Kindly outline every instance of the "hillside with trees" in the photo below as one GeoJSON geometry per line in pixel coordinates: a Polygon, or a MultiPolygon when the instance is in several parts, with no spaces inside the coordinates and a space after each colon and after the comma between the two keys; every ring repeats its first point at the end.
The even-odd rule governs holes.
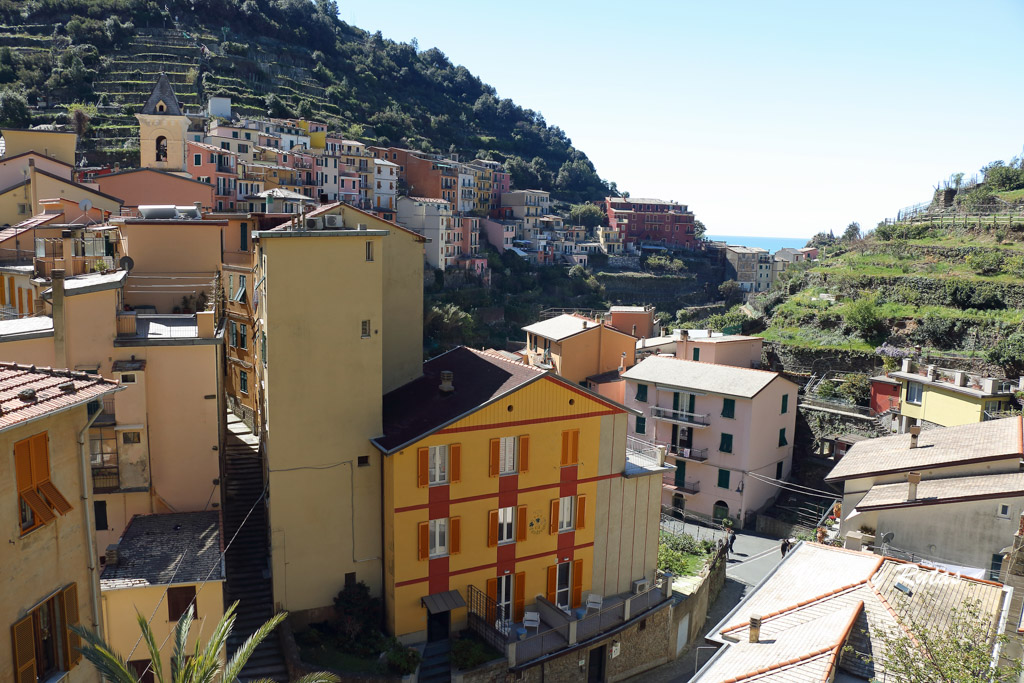
{"type": "Polygon", "coordinates": [[[595,200],[616,191],[615,184],[603,181],[586,155],[575,147],[562,129],[548,124],[539,112],[513,103],[435,47],[421,50],[415,41],[399,43],[339,21],[335,0],[23,0],[0,0],[0,125],[76,124],[85,135],[83,146],[98,161],[114,160],[129,164],[138,157],[134,114],[145,100],[158,73],[166,71],[184,105],[197,111],[209,96],[230,96],[238,114],[309,117],[325,121],[342,135],[370,143],[505,161],[516,187],[545,188],[567,203],[595,200]]]}

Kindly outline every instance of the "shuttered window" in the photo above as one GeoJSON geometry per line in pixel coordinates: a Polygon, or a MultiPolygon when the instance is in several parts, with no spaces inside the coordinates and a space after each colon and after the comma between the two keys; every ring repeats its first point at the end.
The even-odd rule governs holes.
{"type": "Polygon", "coordinates": [[[15,443],[14,452],[16,479],[19,494],[20,516],[20,525],[23,534],[54,520],[57,514],[64,515],[72,509],[71,505],[50,480],[48,456],[48,436],[45,432],[15,443]]]}
{"type": "Polygon", "coordinates": [[[45,680],[57,673],[73,669],[81,661],[81,653],[76,650],[80,645],[80,638],[71,631],[69,627],[79,625],[78,597],[76,584],[71,584],[37,606],[12,626],[13,672],[15,683],[35,683],[39,680],[45,680]]]}
{"type": "MultiPolygon", "coordinates": [[[[178,621],[187,611],[190,605],[192,605],[196,598],[196,591],[195,586],[184,586],[180,587],[172,587],[167,589],[168,620],[172,622],[178,621]]],[[[198,606],[196,602],[193,613],[194,615],[198,606]]]]}
{"type": "Polygon", "coordinates": [[[566,466],[577,465],[579,461],[579,429],[567,430],[562,432],[561,466],[566,466]]]}

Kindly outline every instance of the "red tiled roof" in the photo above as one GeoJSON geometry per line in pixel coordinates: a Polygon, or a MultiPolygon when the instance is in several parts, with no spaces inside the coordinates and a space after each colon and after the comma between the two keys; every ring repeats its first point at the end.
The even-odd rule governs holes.
{"type": "Polygon", "coordinates": [[[103,395],[118,390],[118,383],[101,377],[83,372],[42,368],[14,363],[0,363],[0,431],[5,430],[58,411],[97,399],[103,395]]]}

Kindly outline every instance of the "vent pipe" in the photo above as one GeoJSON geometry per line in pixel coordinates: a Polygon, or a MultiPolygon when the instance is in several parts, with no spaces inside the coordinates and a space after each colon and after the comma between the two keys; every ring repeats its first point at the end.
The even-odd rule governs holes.
{"type": "Polygon", "coordinates": [[[919,434],[920,436],[921,429],[920,425],[915,425],[908,428],[911,436],[910,443],[910,448],[913,449],[918,448],[919,434]]]}
{"type": "Polygon", "coordinates": [[[441,382],[439,386],[440,391],[444,394],[449,394],[455,391],[453,382],[454,378],[454,372],[446,370],[441,372],[440,375],[441,382]]]}
{"type": "Polygon", "coordinates": [[[921,480],[921,472],[912,472],[907,474],[908,490],[908,501],[913,501],[917,500],[917,496],[918,486],[921,480]]]}
{"type": "Polygon", "coordinates": [[[749,643],[759,643],[760,631],[762,623],[762,615],[751,615],[749,623],[749,643]]]}
{"type": "MultiPolygon", "coordinates": [[[[69,368],[67,352],[65,304],[65,269],[53,269],[51,273],[52,317],[53,315],[55,365],[60,368],[69,368]]],[[[70,261],[70,250],[67,257],[70,261]]]]}

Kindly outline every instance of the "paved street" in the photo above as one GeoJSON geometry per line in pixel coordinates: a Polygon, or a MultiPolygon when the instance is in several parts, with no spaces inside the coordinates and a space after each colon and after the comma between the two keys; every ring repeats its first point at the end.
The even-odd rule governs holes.
{"type": "MultiPolygon", "coordinates": [[[[712,604],[703,632],[707,632],[737,605],[751,587],[755,585],[769,573],[781,560],[780,539],[772,539],[739,532],[726,571],[726,582],[717,600],[712,604]]],[[[648,683],[682,683],[691,679],[697,669],[698,664],[703,665],[713,653],[712,649],[703,648],[703,638],[700,637],[676,660],[635,677],[630,681],[648,683]]],[[[708,529],[702,529],[703,533],[707,535],[708,529]]]]}

